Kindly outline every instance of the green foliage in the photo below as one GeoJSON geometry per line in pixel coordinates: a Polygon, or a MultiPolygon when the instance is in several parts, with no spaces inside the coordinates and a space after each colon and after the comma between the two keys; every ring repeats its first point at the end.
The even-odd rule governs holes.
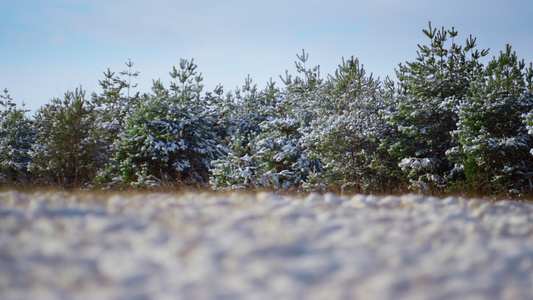
{"type": "Polygon", "coordinates": [[[74,91],[66,92],[63,99],[55,98],[48,104],[38,110],[35,119],[35,129],[37,136],[31,151],[32,162],[30,166],[31,171],[38,176],[39,182],[51,186],[69,189],[83,187],[90,184],[100,166],[105,163],[100,156],[101,150],[98,133],[95,129],[95,116],[91,103],[85,99],[85,91],[79,88],[74,91]]]}
{"type": "Polygon", "coordinates": [[[104,79],[99,81],[102,91],[100,94],[93,93],[92,98],[92,103],[94,106],[94,111],[96,118],[97,127],[102,133],[102,138],[107,146],[107,153],[111,152],[110,146],[118,135],[124,128],[126,116],[138,105],[141,96],[138,92],[131,96],[131,90],[138,85],[131,83],[131,79],[137,77],[139,72],[130,71],[134,64],[130,60],[125,64],[129,69],[119,73],[120,76],[116,76],[109,68],[104,74],[104,79]]]}
{"type": "Polygon", "coordinates": [[[227,157],[213,162],[214,169],[211,184],[217,189],[221,188],[226,189],[245,188],[249,187],[290,191],[298,190],[311,172],[319,167],[318,161],[309,161],[301,140],[302,134],[300,129],[307,127],[313,116],[313,112],[309,110],[311,100],[319,96],[323,81],[320,77],[318,66],[307,70],[306,65],[309,56],[303,51],[296,63],[297,72],[301,75],[294,77],[288,74],[282,80],[285,85],[284,89],[280,90],[271,81],[263,91],[259,92],[248,77],[242,90],[237,90],[232,106],[236,113],[229,115],[229,124],[234,124],[234,130],[230,132],[226,142],[229,152],[227,157]]]}
{"type": "Polygon", "coordinates": [[[533,173],[533,163],[529,151],[533,146],[533,141],[521,119],[522,114],[533,110],[533,99],[530,92],[526,88],[526,77],[530,71],[526,71],[524,62],[520,61],[509,45],[505,51],[500,53],[499,58],[494,58],[488,64],[482,77],[472,84],[472,94],[464,98],[459,105],[459,121],[453,135],[461,144],[450,150],[447,154],[450,160],[454,162],[464,175],[464,183],[468,189],[480,193],[520,193],[521,187],[528,187],[533,173]]]}
{"type": "Polygon", "coordinates": [[[191,186],[218,189],[250,188],[296,192],[300,191],[386,193],[404,192],[407,188],[426,193],[448,192],[507,195],[524,195],[533,192],[533,64],[528,69],[509,46],[485,66],[479,61],[489,50],[476,50],[476,39],[470,36],[463,45],[456,43],[458,33],[454,28],[437,30],[430,25],[423,32],[428,39],[427,45],[418,45],[417,59],[399,65],[396,82],[387,77],[383,82],[368,74],[356,58],[343,59],[334,74],[321,78],[319,66],[308,68],[309,56],[305,51],[297,55],[296,75],[284,74],[280,88],[271,79],[264,89],[258,89],[249,76],[242,87],[223,95],[222,86],[203,94],[203,78],[193,60],[182,60],[170,73],[171,81],[167,89],[160,80],[154,81],[151,92],[143,94],[134,91],[137,85],[131,82],[138,76],[131,61],[126,62],[126,70],[117,74],[108,69],[99,83],[103,90],[87,101],[81,87],[39,109],[34,119],[26,118],[24,109],[17,108],[6,90],[0,101],[0,182],[10,184],[41,184],[65,188],[98,186],[103,188],[126,187],[150,188],[191,186]]]}
{"type": "Polygon", "coordinates": [[[483,67],[478,58],[487,55],[488,50],[474,50],[477,41],[471,37],[467,40],[465,46],[461,46],[455,43],[455,38],[458,33],[454,29],[448,30],[437,30],[432,28],[430,22],[428,30],[422,30],[429,40],[429,45],[419,45],[418,58],[413,62],[409,62],[404,65],[400,64],[397,74],[399,81],[395,91],[387,100],[388,111],[384,116],[389,124],[399,133],[393,134],[387,143],[391,157],[395,158],[404,172],[404,176],[401,180],[410,180],[412,189],[442,191],[447,185],[454,166],[446,158],[445,152],[458,144],[451,134],[456,128],[458,118],[456,110],[457,105],[462,98],[471,94],[470,83],[478,77],[483,67]],[[451,44],[447,49],[446,42],[451,37],[451,44]]]}
{"type": "Polygon", "coordinates": [[[263,185],[267,187],[291,191],[299,189],[306,180],[308,175],[312,172],[320,169],[320,163],[315,160],[310,160],[307,155],[305,146],[302,139],[304,129],[308,127],[315,114],[311,105],[321,96],[324,82],[320,75],[320,70],[318,66],[308,69],[306,65],[309,55],[303,51],[301,55],[297,55],[298,60],[295,64],[298,75],[293,77],[287,71],[285,78],[281,78],[285,86],[270,108],[271,110],[266,120],[259,125],[262,132],[257,139],[258,150],[255,157],[260,161],[260,167],[256,174],[262,178],[263,185]]]}
{"type": "Polygon", "coordinates": [[[181,60],[179,69],[174,68],[170,75],[174,80],[170,86],[170,90],[166,89],[160,81],[155,81],[152,88],[153,94],[141,96],[138,103],[126,117],[124,128],[114,143],[114,165],[112,171],[112,184],[129,185],[137,187],[178,186],[191,185],[202,186],[208,182],[210,162],[222,155],[222,149],[218,147],[217,122],[218,115],[213,106],[209,97],[201,98],[202,84],[202,78],[196,71],[196,65],[191,61],[181,60]]]}
{"type": "Polygon", "coordinates": [[[263,186],[262,178],[257,176],[261,167],[261,163],[256,155],[258,150],[255,138],[255,136],[250,134],[245,136],[238,131],[226,140],[226,146],[228,151],[226,156],[211,162],[212,166],[210,183],[214,190],[235,189],[244,189],[253,188],[257,189],[263,186]]]}
{"type": "Polygon", "coordinates": [[[258,153],[259,149],[257,143],[258,136],[263,132],[259,126],[270,117],[275,116],[274,107],[281,95],[279,90],[271,80],[264,91],[258,91],[257,86],[248,75],[241,89],[237,88],[233,94],[229,93],[225,99],[219,103],[218,110],[222,116],[222,122],[226,129],[223,142],[224,146],[227,150],[227,154],[223,157],[212,162],[210,185],[215,189],[233,189],[260,188],[264,186],[264,179],[261,175],[263,171],[258,153]]]}
{"type": "Polygon", "coordinates": [[[310,125],[305,130],[305,145],[310,158],[317,159],[323,163],[323,171],[316,175],[321,178],[330,190],[346,190],[366,192],[378,189],[381,185],[382,179],[377,171],[372,168],[372,164],[378,145],[378,139],[385,125],[378,111],[383,108],[380,96],[380,81],[373,79],[372,75],[367,77],[364,69],[357,59],[352,58],[340,64],[333,76],[329,78],[325,85],[323,96],[318,98],[313,104],[313,109],[316,113],[310,125]]]}
{"type": "Polygon", "coordinates": [[[0,106],[3,106],[0,115],[0,182],[12,184],[28,184],[30,180],[28,169],[28,165],[31,160],[28,151],[30,150],[34,137],[32,129],[32,122],[25,116],[26,110],[17,108],[6,88],[3,95],[0,95],[0,106]]]}

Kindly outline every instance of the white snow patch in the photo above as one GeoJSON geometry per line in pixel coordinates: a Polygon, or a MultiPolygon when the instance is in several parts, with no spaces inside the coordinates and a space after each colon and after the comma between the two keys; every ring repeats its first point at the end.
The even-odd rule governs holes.
{"type": "Polygon", "coordinates": [[[0,194],[0,290],[2,299],[533,299],[533,205],[509,201],[491,202],[451,197],[444,199],[414,195],[380,197],[361,195],[350,197],[314,194],[301,198],[262,193],[254,195],[238,194],[151,194],[102,196],[89,194],[47,193],[30,194],[8,192],[0,194]]]}

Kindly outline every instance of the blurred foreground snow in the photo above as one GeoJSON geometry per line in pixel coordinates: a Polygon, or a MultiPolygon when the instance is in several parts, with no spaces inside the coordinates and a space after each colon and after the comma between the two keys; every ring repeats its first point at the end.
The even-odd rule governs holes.
{"type": "Polygon", "coordinates": [[[230,195],[196,194],[175,195],[165,194],[113,195],[50,193],[29,194],[9,192],[0,194],[0,299],[394,299],[533,299],[533,205],[507,201],[493,203],[455,198],[440,199],[411,195],[400,197],[355,196],[350,198],[312,194],[302,199],[263,193],[254,195],[234,194],[230,195]]]}

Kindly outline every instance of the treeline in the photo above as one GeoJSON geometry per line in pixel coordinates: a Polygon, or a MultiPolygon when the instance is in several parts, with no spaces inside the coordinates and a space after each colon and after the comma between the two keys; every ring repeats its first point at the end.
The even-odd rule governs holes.
{"type": "Polygon", "coordinates": [[[11,186],[45,186],[69,189],[80,188],[116,189],[135,188],[166,188],[259,189],[291,191],[320,191],[378,193],[398,193],[410,190],[429,194],[458,193],[473,195],[530,195],[533,189],[533,68],[524,64],[509,45],[485,65],[480,61],[489,51],[476,49],[476,39],[470,36],[464,44],[456,43],[457,31],[431,28],[422,31],[428,38],[428,45],[419,45],[417,60],[398,65],[396,82],[388,78],[382,81],[367,73],[356,58],[344,59],[333,74],[321,78],[319,66],[307,67],[307,53],[297,55],[296,74],[282,76],[282,88],[270,82],[261,91],[248,77],[242,87],[225,94],[220,86],[211,92],[204,92],[201,75],[192,60],[182,60],[170,73],[170,85],[156,80],[150,93],[135,92],[133,63],[128,62],[126,71],[117,73],[107,70],[100,81],[101,92],[88,96],[81,88],[68,92],[40,108],[33,118],[29,118],[23,108],[17,107],[6,90],[0,101],[0,183],[11,186]]]}

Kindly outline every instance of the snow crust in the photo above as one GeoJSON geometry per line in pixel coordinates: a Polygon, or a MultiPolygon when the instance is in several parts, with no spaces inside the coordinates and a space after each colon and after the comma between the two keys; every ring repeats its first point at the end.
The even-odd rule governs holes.
{"type": "Polygon", "coordinates": [[[123,195],[73,194],[52,192],[31,194],[7,192],[0,194],[0,299],[456,299],[533,299],[533,205],[509,201],[491,202],[450,197],[443,199],[413,195],[384,197],[357,195],[352,197],[312,194],[302,199],[265,193],[251,194],[147,194],[123,195]]]}

